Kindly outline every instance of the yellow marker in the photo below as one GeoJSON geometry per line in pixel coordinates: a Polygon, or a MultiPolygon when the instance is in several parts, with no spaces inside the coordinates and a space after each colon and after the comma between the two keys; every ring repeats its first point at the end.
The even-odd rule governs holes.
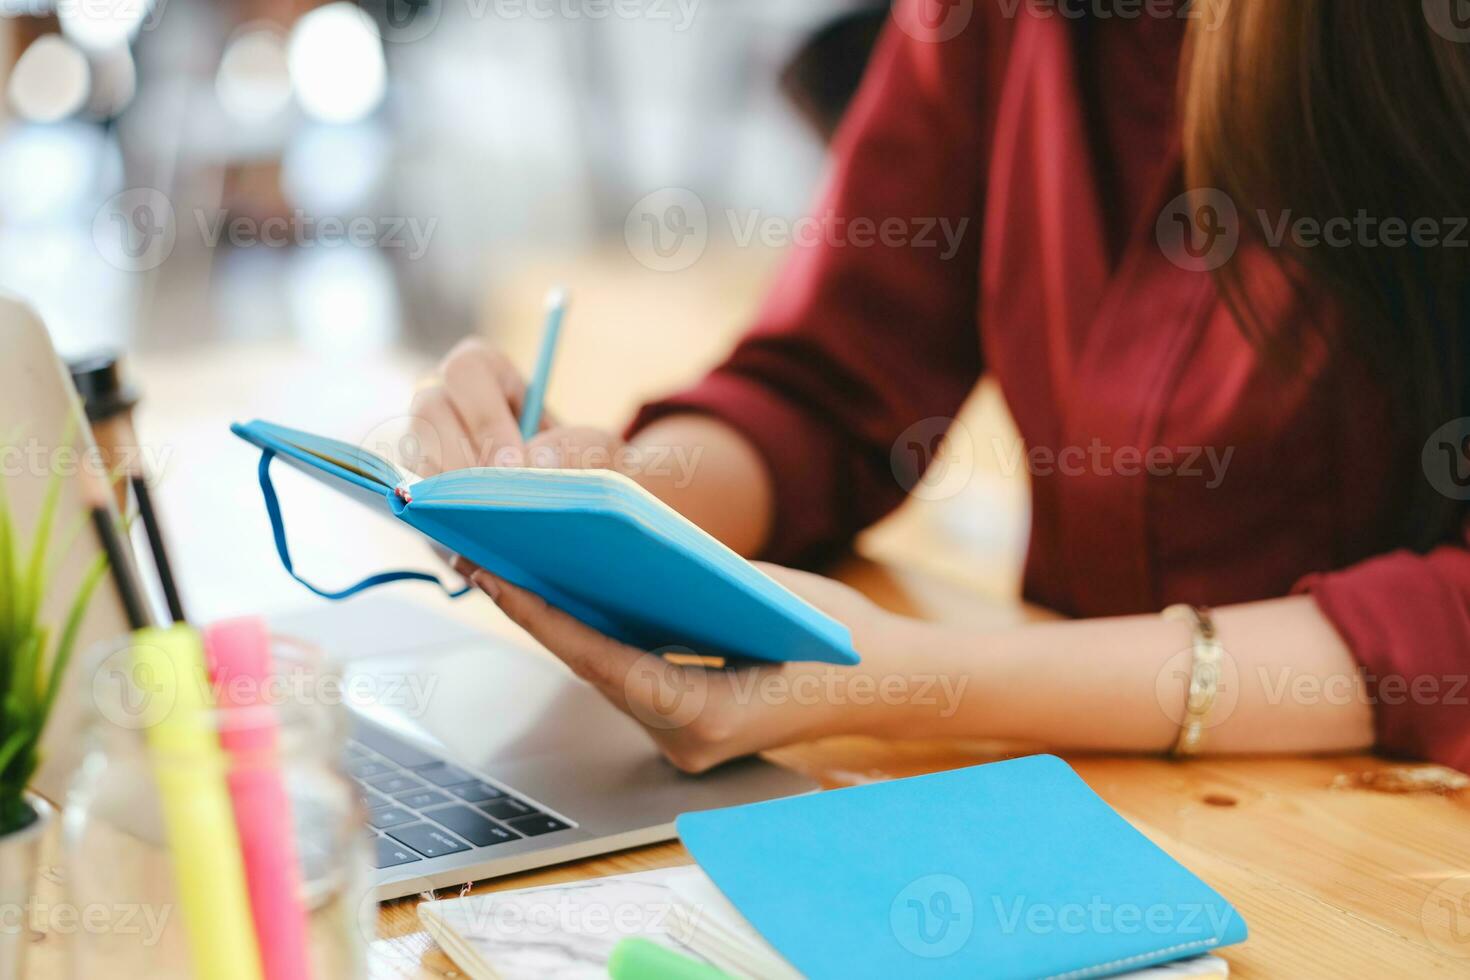
{"type": "Polygon", "coordinates": [[[164,628],[150,628],[135,632],[133,657],[138,676],[150,678],[156,714],[146,732],[152,754],[178,892],[188,934],[191,956],[197,980],[261,980],[262,976],[233,809],[225,777],[228,762],[213,724],[200,635],[185,625],[164,628]]]}

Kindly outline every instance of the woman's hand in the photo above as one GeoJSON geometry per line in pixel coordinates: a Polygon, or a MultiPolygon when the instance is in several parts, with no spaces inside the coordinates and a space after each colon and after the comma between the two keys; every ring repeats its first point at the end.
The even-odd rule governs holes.
{"type": "Polygon", "coordinates": [[[624,443],[616,435],[588,427],[560,427],[549,412],[543,418],[539,433],[528,442],[522,439],[518,422],[526,395],[526,382],[505,354],[476,337],[459,342],[440,364],[436,374],[416,391],[410,410],[412,420],[410,432],[419,450],[409,467],[422,476],[471,467],[508,466],[534,466],[550,468],[619,468],[624,443]]]}
{"type": "Polygon", "coordinates": [[[901,653],[906,629],[918,625],[881,610],[856,591],[829,579],[768,565],[760,566],[771,576],[849,627],[864,663],[856,668],[817,664],[771,664],[724,670],[671,663],[656,655],[612,640],[540,598],[462,560],[456,567],[492,599],[514,621],[617,706],[641,724],[667,758],[684,772],[701,772],[729,760],[779,746],[839,734],[901,732],[905,703],[902,691],[881,689],[886,678],[903,677],[892,664],[901,653]]]}
{"type": "Polygon", "coordinates": [[[398,463],[422,477],[470,467],[535,467],[557,469],[608,469],[624,474],[741,554],[756,554],[769,532],[774,495],[764,460],[739,432],[712,418],[681,414],[656,421],[628,444],[616,434],[593,427],[561,426],[548,411],[532,440],[522,440],[519,422],[528,386],[507,356],[477,337],[461,341],[416,391],[410,410],[409,440],[400,444],[398,463]]]}

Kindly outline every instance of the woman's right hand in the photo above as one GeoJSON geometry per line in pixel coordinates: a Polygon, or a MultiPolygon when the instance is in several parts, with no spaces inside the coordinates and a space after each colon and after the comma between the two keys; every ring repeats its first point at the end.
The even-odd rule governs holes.
{"type": "Polygon", "coordinates": [[[588,427],[560,427],[548,411],[543,415],[539,433],[528,442],[521,438],[519,421],[528,385],[506,355],[480,338],[467,338],[455,346],[439,365],[436,374],[419,387],[412,401],[410,433],[416,443],[418,454],[411,468],[424,477],[452,470],[474,467],[616,468],[624,442],[616,435],[588,427]]]}
{"type": "Polygon", "coordinates": [[[741,432],[712,417],[680,413],[660,420],[642,430],[630,446],[616,433],[593,427],[562,426],[547,412],[532,440],[522,441],[518,422],[526,394],[526,382],[506,355],[479,338],[470,338],[460,342],[441,363],[437,373],[418,388],[411,406],[412,459],[398,460],[422,478],[469,467],[535,467],[559,469],[608,469],[624,474],[742,555],[758,554],[770,533],[774,504],[772,480],[763,457],[741,432]]]}

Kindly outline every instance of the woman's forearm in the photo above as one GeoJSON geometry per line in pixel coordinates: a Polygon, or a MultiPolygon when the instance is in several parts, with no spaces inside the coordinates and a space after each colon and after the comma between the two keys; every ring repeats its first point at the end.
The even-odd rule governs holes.
{"type": "MultiPolygon", "coordinates": [[[[1044,745],[1058,749],[1162,753],[1174,745],[1182,719],[1192,660],[1190,626],[1155,615],[1045,623],[989,635],[914,621],[887,634],[894,649],[869,661],[881,674],[922,664],[922,671],[945,677],[954,696],[873,714],[871,709],[835,721],[834,730],[872,729],[875,734],[1003,739],[1044,745]]],[[[1373,711],[1357,664],[1339,635],[1308,596],[1219,608],[1213,612],[1225,658],[1219,689],[1202,747],[1204,753],[1290,753],[1364,750],[1374,744],[1373,711]]],[[[683,467],[653,467],[635,476],[647,489],[741,554],[759,554],[771,531],[774,502],[771,476],[762,457],[744,436],[718,419],[689,413],[660,420],[639,433],[631,443],[636,449],[683,458],[683,467]]]]}
{"type": "MultiPolygon", "coordinates": [[[[919,626],[926,662],[937,661],[942,670],[971,680],[949,716],[926,707],[905,720],[919,734],[1000,738],[1043,744],[1060,749],[1158,753],[1170,749],[1178,733],[1192,663],[1190,626],[1151,616],[1038,624],[994,635],[967,634],[939,626],[919,626]]],[[[1204,753],[1289,753],[1363,750],[1373,745],[1372,711],[1357,664],[1336,632],[1308,596],[1217,609],[1214,615],[1225,658],[1217,700],[1202,747],[1204,753]]]]}
{"type": "Polygon", "coordinates": [[[759,554],[767,540],[772,522],[773,496],[771,476],[762,456],[741,433],[715,418],[688,413],[665,418],[640,431],[629,444],[648,458],[681,459],[681,466],[647,466],[633,476],[646,489],[737,552],[748,557],[759,554]]]}

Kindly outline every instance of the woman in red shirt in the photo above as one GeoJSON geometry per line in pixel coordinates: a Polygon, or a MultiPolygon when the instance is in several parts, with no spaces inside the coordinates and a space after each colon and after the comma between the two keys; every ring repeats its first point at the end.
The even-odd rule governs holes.
{"type": "MultiPolygon", "coordinates": [[[[835,143],[835,169],[818,211],[836,231],[795,249],[757,324],[724,364],[692,389],[645,409],[626,436],[634,446],[698,449],[701,461],[688,485],[638,473],[646,487],[743,554],[795,565],[820,561],[897,505],[920,473],[894,469],[907,439],[926,446],[986,373],[998,380],[1037,467],[1025,598],[1075,618],[986,635],[895,617],[834,582],[773,567],[770,573],[851,627],[864,664],[854,671],[795,664],[727,675],[677,667],[603,637],[530,595],[477,569],[473,579],[516,621],[643,723],[674,763],[692,771],[782,743],[839,733],[1010,738],[1070,749],[1236,753],[1383,750],[1470,767],[1470,569],[1463,522],[1470,474],[1465,298],[1470,278],[1470,27],[1432,2],[902,0],[835,143]],[[932,247],[898,231],[927,225],[967,229],[952,247],[932,247]],[[895,232],[855,240],[858,221],[895,232]],[[1226,652],[1214,674],[1209,629],[1226,652]],[[1177,602],[1198,607],[1176,617],[1158,611],[1177,602]]],[[[418,393],[413,412],[445,448],[430,470],[523,458],[569,466],[622,445],[615,435],[554,427],[522,446],[513,421],[524,385],[500,354],[469,341],[445,360],[440,384],[418,393]]]]}

